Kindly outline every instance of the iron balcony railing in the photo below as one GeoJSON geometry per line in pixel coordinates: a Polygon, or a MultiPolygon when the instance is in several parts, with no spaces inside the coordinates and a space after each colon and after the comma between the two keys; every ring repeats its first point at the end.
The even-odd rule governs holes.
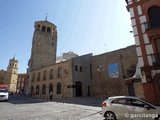
{"type": "Polygon", "coordinates": [[[160,28],[160,19],[154,19],[156,20],[151,20],[147,22],[144,23],[145,29],[148,30],[156,28],[160,28]]]}

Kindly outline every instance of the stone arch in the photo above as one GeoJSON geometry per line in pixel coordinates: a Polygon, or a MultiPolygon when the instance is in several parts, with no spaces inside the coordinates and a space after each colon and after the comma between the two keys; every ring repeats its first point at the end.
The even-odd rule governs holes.
{"type": "Polygon", "coordinates": [[[49,27],[47,27],[47,33],[51,33],[51,28],[49,27]]]}
{"type": "Polygon", "coordinates": [[[34,91],[34,86],[31,86],[31,94],[30,92],[31,98],[34,91]]]}
{"type": "Polygon", "coordinates": [[[61,94],[61,83],[59,83],[61,82],[57,83],[57,94],[61,94]]]}
{"type": "Polygon", "coordinates": [[[43,84],[42,89],[42,94],[46,94],[46,86],[47,85],[43,84]]]}
{"type": "Polygon", "coordinates": [[[149,8],[148,11],[148,15],[150,23],[151,28],[158,27],[160,27],[160,17],[159,19],[160,13],[160,7],[156,6],[153,6],[149,8]]]}
{"type": "Polygon", "coordinates": [[[52,92],[53,94],[53,85],[54,84],[50,83],[49,88],[49,93],[52,92]]]}
{"type": "Polygon", "coordinates": [[[37,85],[36,88],[36,95],[40,94],[39,93],[39,85],[37,85]]]}
{"type": "Polygon", "coordinates": [[[44,26],[42,26],[42,32],[45,32],[46,31],[46,27],[44,26]]]}
{"type": "Polygon", "coordinates": [[[62,67],[59,67],[58,70],[58,78],[61,78],[62,76],[62,67]]]}

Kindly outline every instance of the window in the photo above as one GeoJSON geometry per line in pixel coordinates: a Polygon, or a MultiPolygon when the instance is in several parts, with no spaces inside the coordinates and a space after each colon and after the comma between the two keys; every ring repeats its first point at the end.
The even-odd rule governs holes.
{"type": "Polygon", "coordinates": [[[160,16],[159,18],[160,14],[160,7],[156,6],[154,6],[148,9],[148,14],[150,22],[150,26],[151,28],[160,27],[160,16]]]}
{"type": "Polygon", "coordinates": [[[50,79],[53,79],[53,69],[51,69],[50,72],[50,79]]]}
{"type": "Polygon", "coordinates": [[[53,92],[53,86],[52,82],[49,86],[49,93],[52,92],[53,92]]]}
{"type": "Polygon", "coordinates": [[[35,76],[35,74],[33,74],[32,77],[32,82],[34,82],[35,76]]]}
{"type": "Polygon", "coordinates": [[[112,101],[112,103],[119,104],[128,104],[128,99],[122,98],[118,98],[120,99],[114,99],[116,100],[112,101]]]}
{"type": "Polygon", "coordinates": [[[40,81],[40,72],[39,72],[37,77],[37,81],[40,81]]]}
{"type": "Polygon", "coordinates": [[[58,78],[61,78],[62,76],[62,68],[60,68],[62,67],[58,68],[58,78]]]}
{"type": "Polygon", "coordinates": [[[37,85],[36,88],[36,93],[38,96],[39,92],[39,85],[37,85]]]}
{"type": "Polygon", "coordinates": [[[20,83],[18,83],[18,89],[20,87],[20,83]]]}
{"type": "Polygon", "coordinates": [[[79,66],[75,65],[75,71],[78,71],[78,67],[79,66]]]}
{"type": "Polygon", "coordinates": [[[46,86],[45,83],[42,87],[42,94],[46,94],[46,86]]]}
{"type": "MultiPolygon", "coordinates": [[[[31,93],[33,93],[34,90],[34,87],[33,86],[31,86],[31,93]]],[[[32,95],[32,94],[31,95],[32,95]]]]}
{"type": "Polygon", "coordinates": [[[82,72],[82,67],[80,65],[80,72],[82,72]]]}
{"type": "Polygon", "coordinates": [[[160,91],[160,77],[158,81],[159,89],[160,91]]]}
{"type": "Polygon", "coordinates": [[[90,76],[92,79],[92,64],[90,64],[90,76]]]}
{"type": "Polygon", "coordinates": [[[144,105],[146,104],[141,101],[134,99],[130,99],[130,102],[132,106],[142,107],[146,106],[144,105]]]}
{"type": "Polygon", "coordinates": [[[46,80],[46,71],[44,71],[43,80],[46,80]]]}
{"type": "Polygon", "coordinates": [[[46,31],[46,27],[44,26],[42,26],[42,32],[45,32],[46,31]]]}
{"type": "Polygon", "coordinates": [[[61,94],[61,83],[58,83],[57,86],[57,94],[61,94]]]}
{"type": "Polygon", "coordinates": [[[157,52],[157,54],[158,56],[156,57],[160,58],[160,38],[156,38],[155,40],[155,44],[157,52]]]}
{"type": "Polygon", "coordinates": [[[50,33],[51,32],[51,28],[47,27],[47,33],[50,33]]]}
{"type": "Polygon", "coordinates": [[[21,85],[22,89],[24,87],[24,83],[22,83],[21,85]]]}

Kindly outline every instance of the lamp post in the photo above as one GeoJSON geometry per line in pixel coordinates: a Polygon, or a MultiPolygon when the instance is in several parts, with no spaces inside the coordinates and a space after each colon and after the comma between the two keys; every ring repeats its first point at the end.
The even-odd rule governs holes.
{"type": "Polygon", "coordinates": [[[99,67],[98,65],[97,70],[99,74],[98,79],[99,79],[100,87],[100,91],[101,103],[103,102],[102,99],[102,89],[101,76],[101,71],[102,67],[100,65],[99,67]]]}

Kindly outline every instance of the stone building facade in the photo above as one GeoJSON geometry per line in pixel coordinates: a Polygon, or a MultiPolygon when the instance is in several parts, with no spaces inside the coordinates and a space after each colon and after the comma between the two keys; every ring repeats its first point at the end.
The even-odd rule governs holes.
{"type": "Polygon", "coordinates": [[[56,57],[56,63],[57,63],[68,60],[70,59],[78,56],[76,53],[70,51],[66,53],[61,54],[63,55],[61,56],[56,57]]]}
{"type": "Polygon", "coordinates": [[[61,63],[58,63],[44,67],[37,69],[31,71],[30,76],[30,92],[32,95],[32,97],[38,97],[45,98],[49,98],[49,93],[51,92],[53,93],[53,97],[57,98],[68,97],[66,98],[76,97],[87,96],[89,95],[89,91],[88,88],[90,85],[91,79],[89,74],[87,73],[90,73],[90,68],[91,58],[92,54],[86,54],[88,55],[81,56],[77,58],[77,57],[71,59],[66,61],[62,61],[61,63]]]}
{"type": "Polygon", "coordinates": [[[134,71],[130,70],[137,64],[136,50],[134,45],[129,47],[95,56],[88,54],[80,56],[72,53],[73,55],[66,59],[62,59],[55,63],[57,43],[57,34],[55,25],[54,25],[46,20],[42,21],[35,22],[35,28],[33,38],[32,46],[31,57],[29,61],[29,66],[27,74],[28,87],[27,92],[29,92],[32,97],[49,98],[49,93],[51,92],[53,93],[53,97],[57,98],[61,98],[65,97],[69,98],[74,97],[95,96],[99,96],[101,93],[102,87],[104,96],[118,95],[123,95],[127,94],[127,90],[125,85],[123,79],[134,75],[134,71]],[[46,24],[48,29],[49,28],[54,31],[54,35],[52,31],[48,32],[43,30],[43,26],[45,26],[46,24]],[[98,74],[97,70],[97,66],[101,66],[102,68],[100,73],[98,74]],[[98,83],[101,79],[101,84],[98,83]],[[114,88],[109,88],[110,85],[114,88]],[[37,32],[37,27],[39,28],[37,32]],[[115,91],[115,86],[117,88],[115,91]],[[132,72],[127,71],[133,71],[132,72]]]}
{"type": "Polygon", "coordinates": [[[18,73],[17,84],[17,91],[16,89],[17,93],[22,92],[24,93],[25,91],[26,83],[26,79],[27,75],[23,73],[19,74],[18,73]]]}
{"type": "Polygon", "coordinates": [[[9,91],[10,92],[16,93],[17,85],[18,71],[18,59],[17,61],[15,57],[13,57],[13,58],[9,60],[9,65],[8,63],[7,71],[3,70],[0,70],[0,83],[3,83],[8,85],[9,91]]]}
{"type": "Polygon", "coordinates": [[[92,57],[92,81],[91,90],[92,95],[96,96],[100,96],[101,94],[104,96],[109,97],[107,96],[124,95],[128,95],[128,90],[126,85],[125,84],[124,79],[133,76],[135,72],[135,68],[138,60],[137,61],[135,45],[134,45],[132,46],[131,46],[121,49],[95,56],[92,57]],[[97,67],[100,66],[101,66],[101,70],[99,71],[97,71],[97,67]]]}

